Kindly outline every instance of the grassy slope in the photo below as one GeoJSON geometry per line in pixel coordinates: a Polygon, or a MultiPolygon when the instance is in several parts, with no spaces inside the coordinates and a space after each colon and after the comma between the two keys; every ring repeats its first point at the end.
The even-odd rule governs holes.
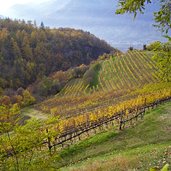
{"type": "Polygon", "coordinates": [[[67,149],[62,151],[60,155],[62,159],[57,165],[69,165],[60,169],[62,170],[117,170],[115,171],[123,170],[123,171],[131,169],[140,170],[144,171],[153,166],[162,167],[163,163],[167,162],[171,164],[171,117],[171,102],[161,106],[154,110],[146,114],[144,121],[140,121],[134,128],[128,128],[121,132],[117,132],[113,130],[99,134],[67,149]]]}

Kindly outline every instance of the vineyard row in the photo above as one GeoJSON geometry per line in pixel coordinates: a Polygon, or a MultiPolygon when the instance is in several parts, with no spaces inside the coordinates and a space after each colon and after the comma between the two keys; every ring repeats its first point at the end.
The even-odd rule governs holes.
{"type": "Polygon", "coordinates": [[[137,121],[139,117],[142,119],[146,111],[157,106],[158,105],[164,102],[170,101],[171,99],[171,97],[168,97],[161,99],[154,102],[150,104],[146,104],[146,98],[144,106],[135,108],[129,111],[129,113],[127,113],[127,110],[124,110],[116,114],[115,114],[109,118],[103,118],[103,120],[94,122],[90,124],[85,125],[81,127],[78,127],[74,129],[69,130],[66,132],[62,134],[61,134],[57,137],[56,137],[54,142],[49,141],[43,142],[48,145],[49,150],[58,145],[62,145],[63,147],[63,144],[69,141],[73,142],[73,139],[78,138],[78,140],[80,140],[80,136],[85,133],[88,135],[89,135],[88,131],[94,130],[94,132],[96,132],[95,128],[101,127],[105,125],[112,124],[113,126],[116,125],[120,131],[121,130],[124,128],[125,128],[126,124],[131,122],[131,125],[133,121],[137,121]]]}

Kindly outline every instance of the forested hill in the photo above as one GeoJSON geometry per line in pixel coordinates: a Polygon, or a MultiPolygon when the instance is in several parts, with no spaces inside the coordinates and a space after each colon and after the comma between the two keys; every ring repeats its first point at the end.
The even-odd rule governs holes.
{"type": "Polygon", "coordinates": [[[19,87],[25,87],[36,80],[42,78],[45,74],[46,76],[55,71],[62,70],[66,70],[69,68],[77,66],[81,64],[89,64],[93,60],[97,59],[100,54],[107,53],[111,52],[116,50],[113,48],[104,41],[99,39],[93,35],[88,32],[85,32],[81,30],[69,29],[70,28],[64,29],[63,28],[57,29],[51,29],[47,27],[42,23],[40,27],[36,26],[36,24],[32,24],[32,22],[28,22],[17,20],[14,21],[10,19],[0,19],[0,88],[12,88],[16,89],[19,87]]]}

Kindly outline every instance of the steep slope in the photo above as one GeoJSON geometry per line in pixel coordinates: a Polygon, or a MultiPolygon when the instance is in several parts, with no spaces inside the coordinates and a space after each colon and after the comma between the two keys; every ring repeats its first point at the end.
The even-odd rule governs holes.
{"type": "MultiPolygon", "coordinates": [[[[151,83],[157,82],[157,76],[155,75],[156,67],[154,61],[152,60],[152,56],[153,56],[152,52],[144,51],[130,51],[126,53],[121,55],[109,55],[109,59],[104,60],[97,62],[100,66],[100,68],[97,72],[98,78],[94,78],[97,80],[92,80],[92,82],[96,82],[94,86],[94,84],[89,86],[92,92],[93,91],[97,91],[95,90],[104,91],[111,91],[128,90],[132,90],[142,86],[146,84],[151,83]]],[[[73,81],[66,85],[66,86],[63,91],[63,94],[67,95],[68,94],[69,95],[71,93],[67,93],[71,87],[77,87],[79,89],[79,85],[74,85],[80,83],[74,82],[73,81]]],[[[72,94],[76,94],[77,90],[76,88],[72,91],[72,94]]],[[[90,73],[88,78],[93,77],[93,73],[90,73]]],[[[85,83],[91,83],[91,81],[89,81],[85,83]]],[[[92,66],[89,70],[94,66],[92,64],[92,66]]],[[[85,89],[86,87],[88,85],[85,85],[85,89]]],[[[83,77],[83,81],[85,82],[84,79],[83,77]]],[[[89,72],[91,71],[86,71],[89,72]]]]}
{"type": "Polygon", "coordinates": [[[45,27],[42,22],[40,27],[36,27],[36,23],[21,21],[6,19],[0,19],[0,87],[5,88],[19,88],[20,86],[25,87],[34,82],[35,80],[40,79],[45,75],[47,76],[55,71],[64,70],[83,64],[89,64],[93,60],[97,59],[99,55],[101,55],[104,53],[109,53],[116,50],[109,45],[105,41],[101,40],[88,32],[85,32],[81,30],[70,29],[68,28],[52,29],[45,27]]]}
{"type": "Polygon", "coordinates": [[[101,170],[117,171],[134,170],[139,170],[141,171],[148,170],[153,167],[160,169],[165,163],[171,164],[171,137],[170,133],[171,125],[171,101],[155,109],[150,112],[146,113],[145,117],[143,121],[139,121],[135,127],[128,128],[121,132],[117,132],[116,130],[105,131],[75,145],[74,145],[67,149],[63,150],[60,154],[62,158],[62,162],[56,162],[56,165],[59,167],[66,164],[66,167],[59,169],[62,171],[67,170],[65,171],[90,170],[94,171],[101,170]]]}
{"type": "Polygon", "coordinates": [[[138,89],[140,89],[145,85],[151,84],[159,82],[157,78],[155,73],[156,69],[154,61],[152,59],[153,53],[146,51],[132,51],[118,56],[114,55],[101,56],[96,62],[91,64],[89,68],[81,78],[71,79],[59,93],[54,97],[48,99],[36,106],[38,109],[50,113],[50,110],[54,109],[55,113],[64,116],[72,116],[99,108],[103,108],[104,106],[108,106],[123,100],[124,99],[133,97],[132,93],[138,89]]]}
{"type": "Polygon", "coordinates": [[[120,57],[114,57],[107,61],[103,62],[102,69],[99,75],[99,79],[100,87],[101,87],[105,90],[113,89],[115,90],[128,89],[132,89],[143,86],[145,84],[152,83],[157,81],[157,79],[155,76],[155,69],[156,69],[154,61],[152,61],[152,54],[149,53],[151,52],[130,51],[120,57]]]}

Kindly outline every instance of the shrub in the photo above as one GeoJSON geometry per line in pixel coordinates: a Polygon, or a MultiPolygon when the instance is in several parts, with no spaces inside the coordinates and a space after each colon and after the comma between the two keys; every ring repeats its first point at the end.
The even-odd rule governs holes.
{"type": "Polygon", "coordinates": [[[89,88],[93,87],[97,87],[98,83],[98,75],[101,68],[101,64],[100,63],[96,63],[94,64],[90,67],[90,68],[84,75],[83,80],[85,85],[89,85],[89,88]]]}

